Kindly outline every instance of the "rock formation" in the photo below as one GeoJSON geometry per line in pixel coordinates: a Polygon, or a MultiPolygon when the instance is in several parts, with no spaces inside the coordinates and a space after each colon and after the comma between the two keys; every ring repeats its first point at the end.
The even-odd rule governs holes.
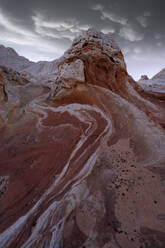
{"type": "Polygon", "coordinates": [[[158,92],[154,95],[146,91],[128,75],[123,56],[120,49],[110,37],[90,28],[74,41],[71,48],[57,62],[58,66],[53,78],[46,83],[36,84],[24,79],[16,72],[1,68],[0,73],[0,97],[1,101],[0,112],[0,130],[1,134],[0,147],[0,248],[14,247],[31,248],[51,247],[60,248],[152,248],[165,248],[165,242],[165,183],[165,94],[158,92]]]}
{"type": "Polygon", "coordinates": [[[140,79],[138,80],[140,81],[149,80],[148,76],[146,75],[142,75],[140,79]]]}
{"type": "Polygon", "coordinates": [[[0,45],[0,64],[1,66],[5,66],[14,70],[19,71],[25,70],[28,67],[34,64],[36,64],[23,57],[18,55],[14,49],[5,47],[6,46],[0,45]]]}
{"type": "Polygon", "coordinates": [[[160,98],[164,97],[165,89],[165,69],[162,69],[162,70],[150,79],[145,79],[145,76],[142,76],[140,80],[137,83],[142,87],[145,92],[147,92],[147,94],[153,95],[153,96],[158,94],[158,97],[163,96],[160,98]]]}
{"type": "MultiPolygon", "coordinates": [[[[24,57],[18,55],[14,49],[10,48],[6,48],[5,46],[1,45],[0,46],[0,64],[1,66],[5,66],[14,70],[19,71],[17,72],[27,73],[28,77],[30,76],[28,74],[32,75],[34,77],[41,77],[45,76],[47,77],[50,73],[50,75],[55,73],[57,68],[57,60],[51,61],[52,62],[46,61],[40,61],[35,63],[35,62],[30,61],[24,57]]],[[[32,78],[33,80],[34,82],[34,78],[32,78]]]]}
{"type": "Polygon", "coordinates": [[[165,69],[164,67],[161,71],[152,77],[153,80],[158,79],[163,79],[165,82],[165,69]]]}

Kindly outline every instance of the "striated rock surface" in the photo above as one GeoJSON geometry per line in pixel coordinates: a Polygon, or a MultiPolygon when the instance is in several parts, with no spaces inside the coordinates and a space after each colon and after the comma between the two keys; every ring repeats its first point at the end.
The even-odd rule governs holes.
{"type": "Polygon", "coordinates": [[[165,68],[164,68],[152,78],[153,80],[157,79],[161,79],[165,80],[165,68]]]}
{"type": "Polygon", "coordinates": [[[58,66],[53,78],[46,83],[32,83],[15,72],[4,68],[0,69],[0,97],[1,101],[0,114],[0,248],[8,247],[37,248],[46,247],[63,248],[161,248],[165,248],[165,122],[165,96],[158,92],[152,94],[146,91],[127,74],[126,66],[120,49],[110,37],[93,29],[90,29],[74,40],[72,47],[57,62],[58,66]]]}

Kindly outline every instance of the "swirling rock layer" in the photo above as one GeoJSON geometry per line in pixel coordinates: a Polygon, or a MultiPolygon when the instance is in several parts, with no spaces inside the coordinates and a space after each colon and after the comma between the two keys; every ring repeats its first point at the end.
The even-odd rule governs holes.
{"type": "Polygon", "coordinates": [[[146,92],[128,76],[123,56],[119,48],[110,37],[94,30],[90,29],[73,42],[72,46],[58,62],[58,69],[51,81],[44,84],[30,82],[14,71],[1,68],[0,73],[0,131],[1,135],[0,144],[0,247],[36,247],[55,247],[76,248],[81,247],[92,248],[114,248],[119,247],[126,248],[165,248],[165,190],[164,186],[165,178],[165,110],[164,94],[146,92]]]}

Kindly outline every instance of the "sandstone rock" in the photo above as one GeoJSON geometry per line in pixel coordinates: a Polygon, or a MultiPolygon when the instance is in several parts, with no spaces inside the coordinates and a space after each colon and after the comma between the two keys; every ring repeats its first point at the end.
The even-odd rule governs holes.
{"type": "Polygon", "coordinates": [[[163,248],[165,244],[165,231],[164,212],[165,200],[164,193],[165,171],[165,94],[154,89],[152,93],[144,89],[127,74],[125,62],[120,49],[109,35],[105,35],[93,29],[89,29],[74,41],[70,49],[57,62],[55,74],[37,84],[28,80],[12,70],[1,68],[0,75],[1,94],[0,117],[0,190],[1,194],[0,201],[0,248],[15,247],[32,247],[99,248],[131,248],[148,247],[163,248]]]}
{"type": "Polygon", "coordinates": [[[81,82],[85,82],[84,68],[84,64],[83,64],[82,60],[78,59],[77,60],[70,63],[65,63],[60,66],[59,71],[61,78],[65,80],[69,80],[81,82]]]}

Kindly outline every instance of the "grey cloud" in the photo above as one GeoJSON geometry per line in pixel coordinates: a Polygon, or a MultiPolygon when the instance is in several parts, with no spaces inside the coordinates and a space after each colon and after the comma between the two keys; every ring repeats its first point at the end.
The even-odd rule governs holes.
{"type": "Polygon", "coordinates": [[[144,34],[141,32],[135,29],[129,24],[127,25],[126,25],[120,29],[119,34],[120,36],[129,41],[133,42],[135,41],[139,41],[143,39],[144,38],[144,34]]]}
{"type": "Polygon", "coordinates": [[[35,30],[40,35],[45,37],[46,36],[54,38],[64,38],[68,39],[72,41],[81,31],[86,30],[91,26],[89,25],[81,25],[77,20],[73,19],[68,19],[61,21],[48,20],[43,16],[39,13],[37,13],[31,18],[34,20],[35,30]]]}
{"type": "Polygon", "coordinates": [[[114,30],[116,29],[112,28],[108,27],[110,28],[105,28],[101,29],[102,32],[106,34],[112,33],[110,34],[112,34],[116,31],[114,30]]]}
{"type": "Polygon", "coordinates": [[[151,17],[151,13],[149,12],[144,12],[144,13],[136,18],[138,22],[142,25],[142,27],[146,28],[149,24],[149,17],[151,17]]]}
{"type": "Polygon", "coordinates": [[[54,46],[53,42],[47,39],[42,39],[44,38],[40,36],[33,30],[31,30],[26,28],[21,25],[18,25],[16,21],[13,17],[8,16],[0,10],[0,29],[1,31],[0,42],[11,46],[18,45],[28,47],[32,47],[37,45],[37,48],[41,53],[44,52],[50,53],[51,52],[56,54],[56,56],[60,56],[63,51],[64,50],[60,46],[54,46]]]}
{"type": "Polygon", "coordinates": [[[124,25],[127,23],[127,18],[121,16],[113,12],[113,10],[109,10],[105,9],[103,5],[101,4],[97,4],[91,8],[94,9],[92,10],[99,11],[101,15],[100,16],[101,19],[103,20],[107,19],[113,22],[118,23],[124,25]]]}

